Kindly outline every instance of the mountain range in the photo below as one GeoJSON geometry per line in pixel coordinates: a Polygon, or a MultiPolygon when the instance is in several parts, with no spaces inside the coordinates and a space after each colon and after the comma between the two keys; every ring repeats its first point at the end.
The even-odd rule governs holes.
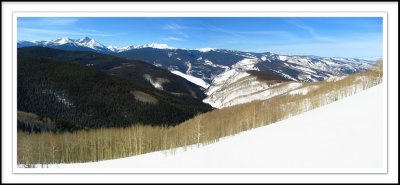
{"type": "Polygon", "coordinates": [[[143,48],[147,48],[170,49],[174,49],[165,44],[159,44],[155,43],[142,45],[120,47],[114,46],[106,46],[100,43],[95,40],[88,37],[84,37],[79,39],[73,39],[67,37],[61,38],[53,40],[45,41],[17,41],[17,48],[32,46],[36,46],[47,47],[58,49],[68,50],[91,51],[105,53],[116,53],[125,51],[133,49],[143,48]]]}
{"type": "MultiPolygon", "coordinates": [[[[156,44],[134,45],[122,47],[106,46],[88,37],[78,39],[63,38],[50,41],[19,41],[16,47],[21,48],[31,46],[36,46],[45,47],[63,50],[82,51],[89,51],[97,53],[105,54],[126,60],[135,60],[150,64],[164,70],[176,76],[180,76],[193,83],[199,86],[203,93],[196,93],[196,97],[202,97],[204,102],[218,108],[244,103],[261,98],[265,99],[272,97],[265,92],[273,87],[280,87],[272,84],[290,83],[299,84],[307,82],[320,81],[347,75],[369,69],[375,61],[362,59],[337,57],[324,57],[308,55],[285,55],[266,52],[261,53],[212,48],[190,49],[184,49],[174,48],[164,44],[156,44]]],[[[117,70],[119,66],[112,66],[114,71],[129,77],[133,79],[134,72],[123,67],[123,71],[117,70]]],[[[295,90],[301,86],[291,85],[292,88],[284,88],[278,92],[286,93],[290,90],[295,90]]],[[[94,60],[83,65],[94,65],[99,68],[100,63],[94,60]]],[[[155,85],[154,81],[146,80],[155,85]]],[[[57,59],[61,59],[68,56],[64,56],[57,59]]],[[[113,65],[111,62],[106,65],[113,65]]]]}

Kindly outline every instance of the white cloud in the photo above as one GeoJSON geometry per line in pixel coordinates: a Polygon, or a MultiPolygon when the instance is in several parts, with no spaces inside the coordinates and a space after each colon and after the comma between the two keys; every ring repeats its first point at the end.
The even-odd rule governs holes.
{"type": "Polygon", "coordinates": [[[178,30],[183,28],[183,27],[177,24],[173,23],[172,24],[168,24],[164,25],[163,29],[170,30],[178,30]]]}
{"type": "Polygon", "coordinates": [[[183,41],[184,39],[176,37],[166,37],[168,38],[164,38],[164,40],[171,41],[183,41]]]}
{"type": "Polygon", "coordinates": [[[321,41],[325,41],[330,42],[335,41],[335,39],[328,37],[322,36],[316,32],[314,28],[311,27],[306,25],[303,23],[291,23],[297,27],[306,31],[316,40],[321,41]]]}

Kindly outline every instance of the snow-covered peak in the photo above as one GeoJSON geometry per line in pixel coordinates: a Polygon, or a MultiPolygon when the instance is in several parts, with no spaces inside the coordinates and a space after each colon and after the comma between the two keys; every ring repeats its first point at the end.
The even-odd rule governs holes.
{"type": "Polygon", "coordinates": [[[195,49],[201,52],[207,52],[217,50],[214,48],[197,48],[199,49],[195,49]]]}
{"type": "Polygon", "coordinates": [[[62,38],[54,40],[54,44],[55,43],[60,45],[68,43],[72,43],[75,42],[71,39],[67,37],[66,38],[62,38]]]}
{"type": "Polygon", "coordinates": [[[78,39],[75,43],[81,46],[89,47],[89,48],[97,50],[99,48],[106,48],[105,46],[98,42],[93,39],[87,37],[83,37],[85,38],[78,39]]]}
{"type": "Polygon", "coordinates": [[[94,40],[88,37],[84,37],[82,38],[77,40],[77,41],[82,43],[85,42],[91,42],[89,41],[94,40]]]}
{"type": "Polygon", "coordinates": [[[84,37],[79,39],[73,39],[66,37],[64,38],[60,38],[55,40],[47,41],[34,41],[32,45],[45,46],[61,46],[67,44],[68,44],[80,47],[84,47],[100,51],[109,51],[105,46],[95,40],[88,37],[84,37]]]}

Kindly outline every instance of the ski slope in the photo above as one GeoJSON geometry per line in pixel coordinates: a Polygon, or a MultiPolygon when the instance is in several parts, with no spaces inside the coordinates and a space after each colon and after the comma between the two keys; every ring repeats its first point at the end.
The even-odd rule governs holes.
{"type": "MultiPolygon", "coordinates": [[[[193,168],[197,169],[206,168],[211,171],[217,169],[255,169],[264,172],[278,172],[287,169],[294,171],[298,169],[308,169],[312,172],[321,172],[325,169],[335,169],[343,171],[343,169],[382,169],[384,164],[383,141],[383,88],[381,84],[347,98],[270,125],[244,132],[234,136],[224,138],[215,143],[199,147],[195,146],[184,149],[180,148],[175,151],[162,151],[119,159],[88,163],[51,165],[47,167],[66,168],[130,168],[135,172],[151,172],[156,168],[162,172],[169,172],[161,169],[182,169],[193,168]],[[267,171],[272,168],[275,171],[267,171]]],[[[189,172],[184,170],[179,172],[189,172]]]]}

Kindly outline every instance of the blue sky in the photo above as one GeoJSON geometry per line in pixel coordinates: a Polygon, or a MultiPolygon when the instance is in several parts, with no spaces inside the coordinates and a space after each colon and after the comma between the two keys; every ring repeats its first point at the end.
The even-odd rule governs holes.
{"type": "Polygon", "coordinates": [[[335,56],[348,57],[382,56],[382,18],[378,17],[263,17],[133,17],[49,17],[23,18],[19,17],[17,23],[17,40],[52,40],[64,37],[76,39],[86,36],[94,39],[107,46],[111,45],[118,46],[135,45],[151,43],[164,43],[177,48],[187,48],[191,49],[208,47],[258,52],[263,52],[267,51],[282,54],[314,55],[331,57],[335,56]]]}

